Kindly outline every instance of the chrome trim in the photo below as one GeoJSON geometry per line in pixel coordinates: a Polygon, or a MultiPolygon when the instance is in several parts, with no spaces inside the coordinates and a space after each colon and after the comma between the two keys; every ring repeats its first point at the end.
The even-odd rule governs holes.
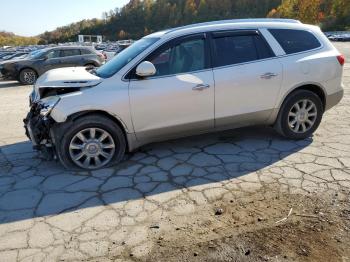
{"type": "Polygon", "coordinates": [[[206,89],[210,88],[210,85],[208,84],[199,84],[195,86],[192,88],[192,90],[197,91],[204,91],[202,90],[206,89]]]}
{"type": "Polygon", "coordinates": [[[194,71],[183,73],[175,74],[160,76],[148,77],[145,79],[131,79],[129,80],[130,82],[135,81],[144,81],[157,79],[171,77],[183,75],[199,73],[203,72],[212,71],[212,68],[208,68],[210,69],[206,69],[194,71]]]}
{"type": "Polygon", "coordinates": [[[164,33],[167,34],[181,30],[185,29],[189,29],[195,27],[205,26],[214,25],[225,25],[229,24],[246,23],[255,23],[259,22],[264,23],[277,23],[275,22],[288,23],[301,24],[300,20],[290,19],[269,18],[255,18],[251,19],[247,18],[249,19],[234,19],[222,20],[210,22],[197,23],[184,26],[177,27],[169,30],[164,33]]]}
{"type": "Polygon", "coordinates": [[[268,80],[274,77],[278,76],[278,74],[270,72],[268,72],[260,76],[261,79],[265,79],[268,80]]]}
{"type": "MultiPolygon", "coordinates": [[[[187,34],[186,33],[174,36],[170,38],[168,38],[164,41],[159,43],[158,44],[155,48],[150,51],[144,56],[131,66],[122,77],[121,80],[125,82],[134,81],[134,80],[139,81],[138,79],[127,79],[125,78],[128,73],[133,69],[135,65],[139,63],[154,51],[161,46],[177,38],[185,37],[187,36],[201,34],[206,34],[211,33],[216,31],[220,31],[221,30],[215,29],[216,30],[210,29],[205,30],[207,31],[200,31],[187,34]]],[[[242,28],[236,29],[238,28],[230,29],[225,29],[221,31],[231,31],[251,30],[256,30],[261,34],[260,30],[259,30],[261,27],[257,28],[242,28]]],[[[199,72],[204,71],[209,69],[213,69],[215,67],[211,67],[201,70],[198,71],[199,72]]],[[[270,45],[264,36],[263,37],[269,46],[271,46],[270,45]]],[[[275,55],[273,58],[277,58],[275,55]]],[[[270,47],[272,51],[274,50],[270,47]]],[[[192,73],[190,72],[185,72],[188,73],[192,73]]],[[[162,38],[159,39],[162,40],[162,38]]],[[[196,72],[198,72],[197,71],[193,71],[196,72]]],[[[158,42],[154,43],[155,44],[158,42]]],[[[125,65],[126,66],[129,64],[125,65]]],[[[180,74],[175,74],[178,75],[180,74]]]]}

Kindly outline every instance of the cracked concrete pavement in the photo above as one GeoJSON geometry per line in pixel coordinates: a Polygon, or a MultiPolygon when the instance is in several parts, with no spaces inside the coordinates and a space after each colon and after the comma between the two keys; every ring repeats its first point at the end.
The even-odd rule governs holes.
{"type": "MultiPolygon", "coordinates": [[[[346,63],[344,70],[345,96],[340,104],[326,113],[321,125],[313,137],[302,141],[290,141],[282,139],[270,128],[260,127],[253,127],[181,139],[147,146],[130,155],[122,164],[111,168],[89,172],[68,172],[59,163],[42,160],[32,149],[24,134],[21,120],[26,112],[30,87],[11,82],[0,82],[0,89],[0,257],[2,261],[65,261],[122,259],[122,254],[132,253],[135,259],[141,258],[153,249],[153,242],[147,239],[154,234],[154,230],[166,224],[165,218],[171,213],[181,217],[187,217],[196,212],[198,206],[205,205],[221,199],[238,197],[265,187],[272,187],[287,194],[314,194],[322,192],[329,193],[335,192],[348,196],[350,187],[350,64],[346,63]]],[[[350,58],[350,43],[338,43],[337,47],[350,58]]]]}

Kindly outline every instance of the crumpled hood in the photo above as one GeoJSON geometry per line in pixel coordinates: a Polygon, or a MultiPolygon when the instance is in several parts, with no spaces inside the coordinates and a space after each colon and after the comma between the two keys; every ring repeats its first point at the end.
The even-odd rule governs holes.
{"type": "Polygon", "coordinates": [[[56,94],[73,92],[82,88],[94,87],[95,86],[102,82],[103,79],[99,77],[88,72],[85,67],[70,67],[66,68],[53,69],[47,72],[38,78],[34,86],[33,91],[31,95],[31,101],[36,101],[43,98],[45,90],[58,90],[60,92],[56,94]]]}
{"type": "Polygon", "coordinates": [[[101,78],[88,72],[85,67],[70,67],[66,68],[53,69],[47,72],[40,77],[38,79],[35,85],[35,88],[47,87],[54,88],[59,88],[74,87],[72,88],[81,87],[89,87],[94,86],[102,82],[101,78]]]}

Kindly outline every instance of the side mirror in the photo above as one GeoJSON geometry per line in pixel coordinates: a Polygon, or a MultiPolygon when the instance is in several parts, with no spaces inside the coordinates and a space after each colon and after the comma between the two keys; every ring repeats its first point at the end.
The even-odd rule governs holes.
{"type": "Polygon", "coordinates": [[[48,56],[46,54],[44,57],[43,55],[43,60],[48,60],[48,56]]]}
{"type": "Polygon", "coordinates": [[[137,66],[136,71],[136,75],[140,76],[141,77],[145,77],[152,76],[156,74],[156,69],[154,65],[150,62],[148,61],[144,61],[137,66]]]}

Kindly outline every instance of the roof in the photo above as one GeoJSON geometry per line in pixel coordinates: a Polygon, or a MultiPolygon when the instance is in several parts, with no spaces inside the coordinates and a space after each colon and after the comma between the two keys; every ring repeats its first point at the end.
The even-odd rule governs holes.
{"type": "Polygon", "coordinates": [[[87,46],[73,45],[63,45],[61,46],[49,47],[45,49],[70,49],[74,48],[81,49],[92,49],[92,47],[91,46],[87,46]]]}
{"type": "Polygon", "coordinates": [[[207,26],[216,25],[232,24],[259,23],[291,23],[298,24],[302,23],[298,20],[290,19],[281,19],[263,18],[260,18],[256,19],[239,19],[223,20],[208,22],[192,24],[184,26],[171,29],[166,32],[169,33],[178,30],[191,28],[207,26]]]}
{"type": "Polygon", "coordinates": [[[219,26],[224,25],[228,26],[229,25],[242,26],[255,24],[259,23],[264,24],[278,25],[276,24],[282,25],[286,25],[286,24],[290,25],[294,24],[295,25],[302,24],[299,20],[289,19],[285,19],[263,18],[255,18],[253,19],[239,19],[223,20],[208,22],[192,24],[160,31],[149,35],[149,37],[160,37],[167,34],[178,32],[184,30],[199,29],[204,27],[219,26]]]}

